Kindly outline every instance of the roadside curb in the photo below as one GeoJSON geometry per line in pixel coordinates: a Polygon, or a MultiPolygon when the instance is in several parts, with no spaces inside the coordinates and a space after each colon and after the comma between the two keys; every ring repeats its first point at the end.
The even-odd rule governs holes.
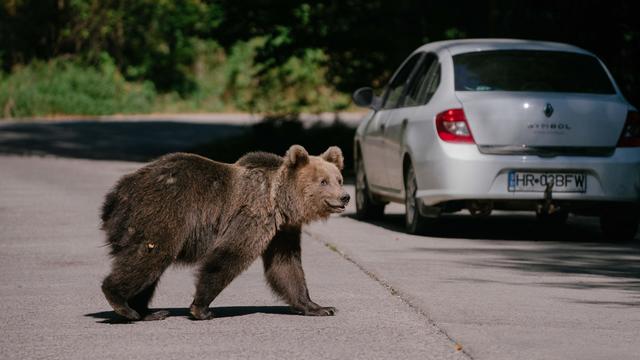
{"type": "Polygon", "coordinates": [[[308,229],[302,231],[311,239],[327,248],[355,266],[367,276],[381,286],[391,295],[397,298],[426,321],[427,325],[434,328],[436,332],[444,336],[452,344],[455,351],[461,353],[468,359],[474,360],[472,355],[467,352],[465,348],[443,329],[436,324],[431,318],[428,313],[411,301],[411,297],[392,285],[379,274],[373,270],[367,268],[360,263],[355,256],[338,248],[337,245],[325,239],[322,235],[308,229]]]}

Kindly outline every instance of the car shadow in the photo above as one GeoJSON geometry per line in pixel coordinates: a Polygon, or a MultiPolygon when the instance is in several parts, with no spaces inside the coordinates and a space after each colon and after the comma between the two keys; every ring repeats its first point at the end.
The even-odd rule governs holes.
{"type": "MultiPolygon", "coordinates": [[[[444,215],[431,226],[427,227],[422,235],[432,237],[495,240],[524,241],[552,241],[575,242],[602,242],[607,240],[602,237],[597,219],[593,219],[582,217],[571,217],[565,225],[544,225],[537,221],[534,215],[516,213],[508,214],[492,215],[488,217],[474,217],[464,214],[444,215]]],[[[405,232],[403,214],[385,214],[384,219],[365,222],[397,232],[405,232]]],[[[356,218],[354,213],[346,216],[358,221],[363,221],[356,218]]]]}
{"type": "MultiPolygon", "coordinates": [[[[226,307],[213,307],[210,309],[214,314],[215,318],[221,318],[242,316],[256,314],[299,315],[292,311],[290,307],[286,306],[230,306],[226,307]]],[[[113,324],[129,324],[133,322],[117,314],[113,311],[103,311],[99,312],[86,314],[83,316],[95,318],[99,320],[98,323],[113,324]]],[[[169,312],[169,317],[179,317],[192,319],[188,308],[155,308],[152,310],[165,310],[169,312]]]]}
{"type": "MultiPolygon", "coordinates": [[[[465,254],[465,261],[460,261],[461,265],[482,268],[516,270],[535,276],[542,274],[550,274],[556,277],[546,277],[536,285],[572,289],[610,289],[640,293],[640,247],[635,244],[576,243],[556,242],[542,243],[537,246],[510,246],[504,243],[471,248],[447,247],[436,248],[419,246],[411,248],[411,252],[424,252],[438,255],[455,254],[465,254]],[[572,276],[572,278],[567,278],[563,275],[572,276]]],[[[638,301],[621,301],[617,304],[601,302],[603,305],[616,306],[636,306],[640,304],[638,301]]],[[[454,279],[458,281],[483,282],[499,282],[498,280],[475,279],[454,279]]]]}
{"type": "Polygon", "coordinates": [[[8,154],[50,156],[104,160],[146,161],[170,152],[187,151],[197,145],[236,136],[246,131],[247,127],[243,125],[190,123],[174,121],[104,121],[82,120],[83,121],[40,122],[0,124],[0,153],[8,154]]]}
{"type": "MultiPolygon", "coordinates": [[[[467,245],[458,243],[454,246],[447,246],[446,241],[440,242],[438,246],[415,246],[401,251],[430,253],[439,256],[450,255],[454,256],[463,255],[459,266],[485,268],[498,268],[523,271],[532,275],[538,275],[543,273],[560,275],[557,280],[538,283],[542,286],[557,287],[571,289],[612,289],[640,293],[640,238],[637,233],[635,241],[624,243],[616,243],[604,238],[599,229],[599,224],[597,218],[579,217],[571,216],[566,225],[554,226],[542,226],[533,215],[507,213],[483,218],[476,218],[466,215],[443,216],[438,224],[424,232],[425,236],[442,239],[463,239],[473,241],[467,245]],[[589,277],[579,281],[569,280],[564,281],[562,275],[597,276],[597,278],[589,277]]],[[[367,222],[395,232],[404,232],[404,214],[389,214],[379,221],[367,222]]],[[[637,307],[640,303],[640,301],[594,302],[604,306],[637,307]]],[[[500,282],[493,280],[470,278],[463,279],[457,278],[451,281],[488,282],[500,282]]],[[[355,218],[353,214],[345,216],[355,218]]]]}

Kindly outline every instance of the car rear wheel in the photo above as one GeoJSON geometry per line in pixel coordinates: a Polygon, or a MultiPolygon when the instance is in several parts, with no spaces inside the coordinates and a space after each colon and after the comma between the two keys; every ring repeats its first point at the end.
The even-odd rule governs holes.
{"type": "Polygon", "coordinates": [[[639,221],[639,215],[636,209],[630,209],[625,211],[623,210],[607,211],[600,216],[600,223],[601,229],[606,240],[613,242],[625,242],[634,240],[636,234],[638,229],[639,221]]]}
{"type": "Polygon", "coordinates": [[[420,234],[424,232],[426,228],[434,223],[436,219],[422,217],[419,211],[419,205],[418,200],[416,197],[417,187],[417,183],[414,168],[410,165],[406,170],[405,177],[405,223],[406,231],[411,234],[420,234]]]}
{"type": "Polygon", "coordinates": [[[375,202],[371,193],[370,193],[363,162],[357,159],[355,192],[356,198],[356,217],[363,220],[380,220],[384,214],[385,203],[381,203],[375,202]]]}

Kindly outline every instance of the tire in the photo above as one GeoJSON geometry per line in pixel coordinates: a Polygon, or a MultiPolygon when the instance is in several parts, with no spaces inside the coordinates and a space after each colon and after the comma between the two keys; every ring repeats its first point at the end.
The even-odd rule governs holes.
{"type": "Polygon", "coordinates": [[[355,192],[356,202],[356,218],[363,220],[379,220],[383,218],[385,205],[384,203],[379,203],[374,200],[369,188],[363,162],[357,159],[355,192]]]}
{"type": "Polygon", "coordinates": [[[405,204],[406,208],[405,213],[405,227],[407,232],[411,234],[422,234],[429,227],[433,225],[437,219],[423,217],[420,213],[418,200],[416,197],[417,187],[417,183],[414,169],[410,164],[405,173],[405,204]]]}
{"type": "Polygon", "coordinates": [[[626,242],[634,240],[636,234],[638,229],[639,221],[639,215],[636,209],[630,209],[626,211],[617,210],[604,212],[600,217],[600,226],[605,240],[612,242],[626,242]]]}

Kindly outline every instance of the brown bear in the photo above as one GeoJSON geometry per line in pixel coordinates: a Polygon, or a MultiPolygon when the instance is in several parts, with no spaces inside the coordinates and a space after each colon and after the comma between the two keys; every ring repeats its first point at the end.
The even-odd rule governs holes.
{"type": "Polygon", "coordinates": [[[302,146],[292,145],[284,156],[259,152],[246,154],[234,164],[219,163],[197,155],[182,153],[169,154],[122,178],[106,196],[102,209],[102,223],[113,260],[111,273],[102,282],[102,291],[117,314],[131,320],[161,320],[170,314],[166,311],[151,312],[148,307],[160,277],[170,264],[199,264],[195,296],[189,311],[194,319],[203,320],[213,318],[208,306],[220,292],[258,257],[262,255],[266,278],[273,291],[287,302],[295,312],[306,315],[333,315],[336,308],[319,306],[310,299],[301,263],[300,235],[302,225],[343,211],[350,198],[342,186],[343,155],[339,147],[331,147],[320,156],[310,156],[302,146]]]}

